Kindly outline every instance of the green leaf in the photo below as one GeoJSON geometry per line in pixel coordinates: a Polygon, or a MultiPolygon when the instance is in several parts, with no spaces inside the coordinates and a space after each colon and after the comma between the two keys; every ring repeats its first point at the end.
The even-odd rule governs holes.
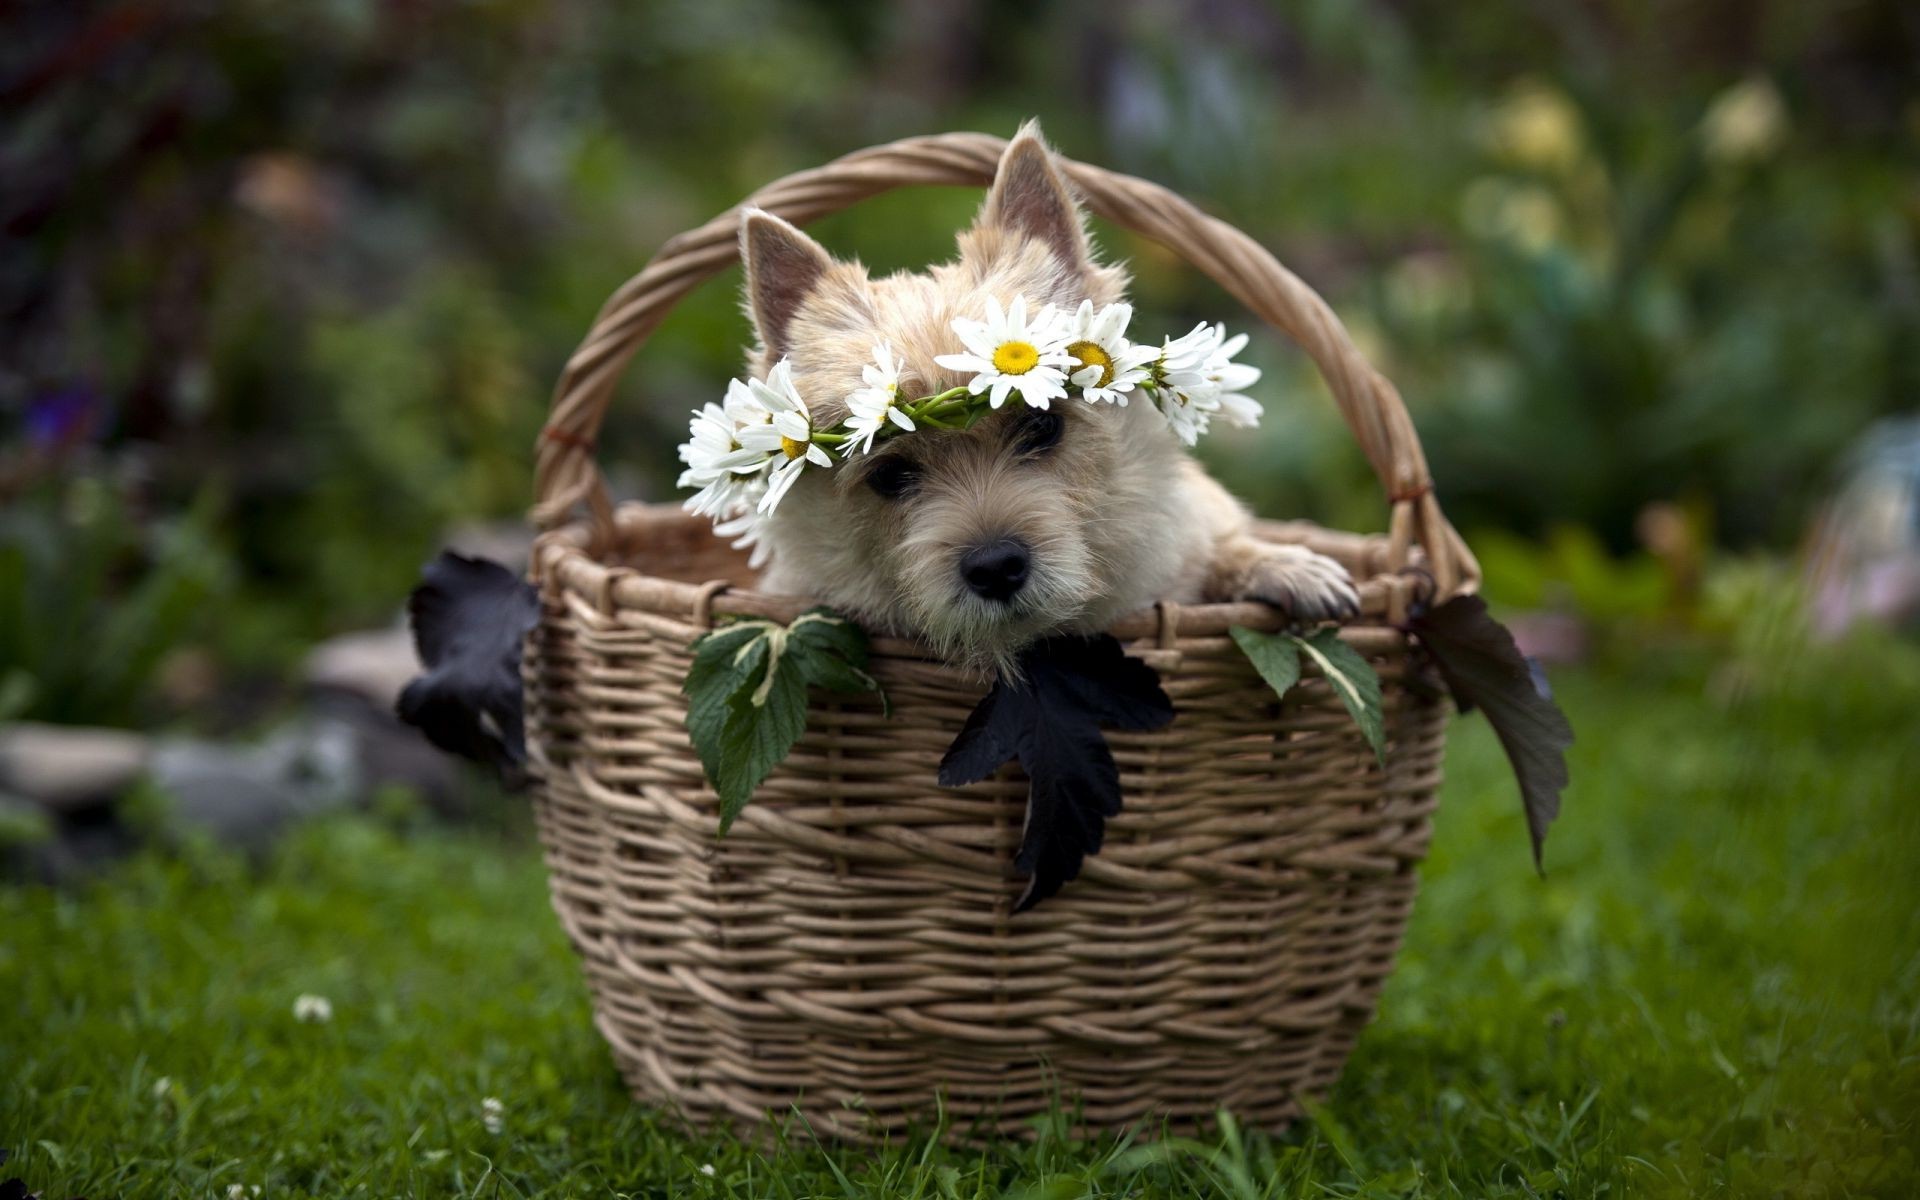
{"type": "Polygon", "coordinates": [[[884,693],[865,669],[868,650],[862,629],[826,609],[813,609],[785,627],[769,620],[745,620],[716,629],[697,640],[682,691],[688,697],[687,728],[705,773],[720,800],[719,832],[725,834],[761,783],[790,752],[805,730],[808,686],[846,692],[872,691],[884,693]]]}
{"type": "Polygon", "coordinates": [[[1228,632],[1263,679],[1274,691],[1277,696],[1283,698],[1299,680],[1301,672],[1298,649],[1291,634],[1264,634],[1245,627],[1233,626],[1228,632]]]}
{"type": "Polygon", "coordinates": [[[1338,694],[1373,749],[1378,760],[1384,762],[1385,731],[1382,692],[1377,674],[1359,653],[1339,639],[1337,630],[1329,626],[1305,638],[1288,635],[1312,658],[1338,694]]]}
{"type": "Polygon", "coordinates": [[[1324,628],[1306,638],[1290,632],[1265,634],[1237,625],[1228,631],[1253,666],[1279,697],[1284,698],[1301,678],[1300,651],[1307,653],[1345,705],[1380,761],[1384,761],[1385,732],[1383,702],[1378,676],[1360,654],[1340,640],[1336,628],[1324,628]]]}
{"type": "Polygon", "coordinates": [[[890,703],[883,689],[865,669],[868,655],[868,642],[861,628],[823,607],[801,614],[789,628],[790,655],[795,666],[804,671],[808,685],[843,692],[873,691],[880,695],[884,715],[890,715],[890,703]]]}

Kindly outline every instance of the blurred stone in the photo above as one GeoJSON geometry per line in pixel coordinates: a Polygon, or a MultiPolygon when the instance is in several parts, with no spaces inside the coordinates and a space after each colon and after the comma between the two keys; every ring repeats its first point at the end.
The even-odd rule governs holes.
{"type": "Polygon", "coordinates": [[[420,671],[408,630],[399,627],[341,635],[320,644],[308,656],[303,673],[310,688],[347,693],[361,698],[382,711],[391,712],[404,685],[420,671]]]}
{"type": "Polygon", "coordinates": [[[138,734],[121,730],[17,722],[0,728],[0,788],[61,810],[83,807],[113,798],[136,780],[145,769],[152,750],[150,740],[138,734]]]}
{"type": "Polygon", "coordinates": [[[262,849],[292,820],[351,804],[363,793],[357,739],[351,726],[334,719],[303,719],[277,731],[257,746],[243,747],[185,739],[162,742],[153,753],[149,769],[151,780],[170,798],[170,814],[181,826],[205,832],[223,841],[251,849],[262,849]]]}

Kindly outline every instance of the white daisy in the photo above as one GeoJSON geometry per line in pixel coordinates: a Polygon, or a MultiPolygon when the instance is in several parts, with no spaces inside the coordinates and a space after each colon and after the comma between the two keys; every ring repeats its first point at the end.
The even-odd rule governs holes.
{"type": "Polygon", "coordinates": [[[735,428],[757,424],[763,424],[771,420],[771,415],[763,404],[754,397],[753,390],[747,382],[736,378],[730,381],[723,402],[723,410],[735,428]]]}
{"type": "Polygon", "coordinates": [[[1261,372],[1258,368],[1232,361],[1249,340],[1245,333],[1227,339],[1224,326],[1214,326],[1214,344],[1207,354],[1201,373],[1215,388],[1215,399],[1220,419],[1229,425],[1250,428],[1258,425],[1263,409],[1259,402],[1241,393],[1261,379],[1261,372]]]}
{"type": "Polygon", "coordinates": [[[823,448],[812,441],[815,431],[807,405],[794,386],[788,361],[783,358],[769,373],[766,381],[749,380],[752,398],[771,415],[769,423],[744,426],[735,433],[743,448],[765,452],[776,465],[767,477],[767,489],[757,505],[761,512],[771,514],[808,464],[829,468],[834,464],[823,448]]]}
{"type": "Polygon", "coordinates": [[[738,439],[739,425],[721,406],[710,403],[693,413],[689,428],[689,439],[679,448],[679,457],[688,467],[677,480],[680,487],[706,487],[727,481],[733,476],[754,474],[764,467],[769,457],[767,452],[743,448],[738,439]]]}
{"type": "Polygon", "coordinates": [[[1218,411],[1219,387],[1208,375],[1207,366],[1210,353],[1219,344],[1213,327],[1203,323],[1182,337],[1166,339],[1152,368],[1161,409],[1178,437],[1190,447],[1207,431],[1212,415],[1218,411]]]}
{"type": "Polygon", "coordinates": [[[1017,392],[1025,405],[1045,410],[1053,399],[1065,396],[1066,371],[1074,362],[1065,352],[1065,343],[1054,308],[1048,304],[1029,323],[1025,296],[1019,296],[1004,312],[996,299],[989,297],[986,322],[957,318],[950,324],[965,346],[968,353],[936,356],[936,363],[950,370],[974,373],[967,389],[974,395],[990,392],[989,405],[994,409],[1001,407],[1010,392],[1017,392]]]}
{"type": "Polygon", "coordinates": [[[749,551],[748,565],[755,570],[764,565],[770,555],[772,545],[765,539],[766,517],[757,510],[766,486],[763,480],[755,479],[744,485],[734,499],[734,508],[713,515],[715,536],[732,539],[732,548],[749,551]]]}
{"type": "Polygon", "coordinates": [[[874,348],[875,364],[863,367],[862,376],[865,386],[849,394],[846,400],[851,415],[845,423],[850,436],[842,450],[843,456],[869,452],[875,438],[889,422],[904,431],[914,431],[915,425],[899,406],[899,368],[890,346],[883,342],[874,348]]]}
{"type": "Polygon", "coordinates": [[[1161,409],[1174,433],[1186,446],[1193,446],[1208,430],[1210,420],[1215,411],[1208,406],[1212,397],[1203,396],[1195,397],[1176,389],[1162,389],[1160,397],[1161,409]]]}
{"type": "Polygon", "coordinates": [[[491,1135],[498,1135],[504,1130],[504,1104],[499,1098],[488,1096],[481,1101],[481,1121],[486,1132],[491,1135]]]}
{"type": "MultiPolygon", "coordinates": [[[[708,483],[683,501],[683,509],[690,513],[716,519],[739,508],[737,499],[747,481],[729,475],[717,478],[708,483]]],[[[682,475],[679,486],[689,486],[688,476],[682,475]]]]}
{"type": "Polygon", "coordinates": [[[1068,379],[1081,390],[1081,398],[1089,402],[1112,402],[1124,407],[1133,388],[1148,379],[1148,366],[1159,356],[1157,348],[1133,346],[1123,335],[1133,313],[1130,304],[1113,303],[1095,312],[1091,300],[1083,300],[1075,314],[1063,326],[1066,354],[1075,361],[1068,379]]]}
{"type": "Polygon", "coordinates": [[[1214,386],[1207,377],[1206,369],[1209,356],[1218,343],[1213,326],[1203,322],[1185,335],[1166,339],[1153,366],[1155,381],[1162,386],[1176,388],[1195,393],[1211,390],[1214,386]]]}

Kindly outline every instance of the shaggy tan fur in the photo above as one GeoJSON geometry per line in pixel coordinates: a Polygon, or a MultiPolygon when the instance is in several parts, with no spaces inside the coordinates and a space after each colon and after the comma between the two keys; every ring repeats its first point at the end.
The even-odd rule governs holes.
{"type": "MultiPolygon", "coordinates": [[[[1097,629],[1156,600],[1258,599],[1281,606],[1303,621],[1338,615],[1358,606],[1345,570],[1323,555],[1252,539],[1247,511],[1189,457],[1152,404],[1140,397],[1126,407],[1055,402],[1065,427],[1057,445],[1039,454],[1021,449],[1034,417],[1014,401],[965,432],[924,430],[892,440],[832,472],[807,471],[770,520],[772,557],[762,585],[767,591],[809,595],[877,626],[923,635],[949,656],[984,667],[1008,665],[1021,646],[1052,631],[1097,629]],[[1008,602],[984,599],[968,587],[958,565],[971,548],[1011,537],[1030,549],[1030,575],[1008,602]],[[875,469],[893,458],[911,468],[916,484],[904,495],[886,499],[868,485],[875,469]]],[[[959,259],[927,271],[871,279],[858,263],[834,261],[813,239],[771,214],[749,209],[741,224],[747,308],[761,342],[750,354],[751,369],[762,375],[783,355],[819,426],[839,422],[876,343],[885,340],[903,363],[902,392],[927,395],[966,382],[933,360],[960,349],[950,322],[984,313],[987,297],[1075,307],[1084,297],[1101,306],[1123,297],[1125,272],[1095,261],[1077,202],[1031,122],[1009,144],[975,226],[959,236],[959,259]]]]}

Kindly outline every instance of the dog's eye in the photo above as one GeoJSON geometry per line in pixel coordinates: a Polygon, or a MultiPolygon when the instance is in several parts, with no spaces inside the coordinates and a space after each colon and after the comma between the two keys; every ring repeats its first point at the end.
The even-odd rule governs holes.
{"type": "Polygon", "coordinates": [[[1029,409],[1021,416],[1014,430],[1015,445],[1018,452],[1025,454],[1041,454],[1059,445],[1064,429],[1064,419],[1058,414],[1048,410],[1029,409]]]}
{"type": "Polygon", "coordinates": [[[900,457],[896,456],[884,459],[866,474],[865,483],[880,497],[891,500],[900,498],[915,488],[919,481],[919,472],[912,463],[900,457]]]}

